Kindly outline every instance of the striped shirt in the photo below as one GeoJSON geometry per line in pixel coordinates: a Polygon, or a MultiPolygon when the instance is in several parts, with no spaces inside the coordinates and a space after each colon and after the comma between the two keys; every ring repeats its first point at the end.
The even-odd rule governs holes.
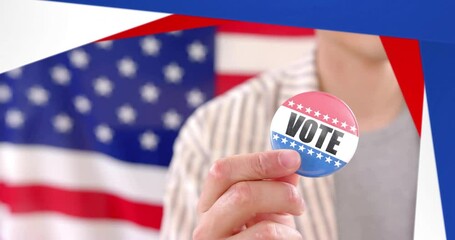
{"type": "MultiPolygon", "coordinates": [[[[178,240],[191,239],[192,232],[196,225],[196,207],[203,183],[210,167],[214,161],[230,155],[264,151],[271,149],[269,138],[269,127],[273,116],[277,108],[287,99],[299,93],[318,89],[313,54],[309,53],[306,57],[282,69],[267,72],[215,99],[197,110],[182,129],[174,147],[174,155],[170,168],[167,192],[165,198],[165,210],[163,222],[161,239],[172,240],[178,240]]],[[[333,182],[332,177],[318,178],[307,178],[301,177],[299,187],[306,202],[307,209],[303,215],[295,218],[296,225],[305,240],[328,240],[337,239],[335,220],[333,182]]]]}

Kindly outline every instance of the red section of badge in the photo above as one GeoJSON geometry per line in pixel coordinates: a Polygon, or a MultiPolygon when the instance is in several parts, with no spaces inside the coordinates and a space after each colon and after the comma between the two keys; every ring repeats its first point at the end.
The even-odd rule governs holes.
{"type": "Polygon", "coordinates": [[[340,129],[358,136],[358,125],[354,115],[350,108],[341,100],[332,95],[321,92],[306,92],[292,97],[281,105],[323,122],[336,128],[340,129]]]}

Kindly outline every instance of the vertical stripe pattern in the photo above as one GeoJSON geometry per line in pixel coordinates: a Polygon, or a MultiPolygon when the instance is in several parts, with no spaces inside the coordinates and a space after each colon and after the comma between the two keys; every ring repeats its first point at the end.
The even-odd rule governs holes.
{"type": "MultiPolygon", "coordinates": [[[[230,155],[270,150],[270,144],[268,140],[270,122],[277,107],[288,98],[301,92],[317,90],[317,85],[313,54],[309,53],[307,57],[285,68],[265,73],[241,85],[201,107],[186,123],[179,135],[174,150],[165,202],[164,218],[161,239],[166,240],[180,240],[191,239],[192,233],[197,221],[196,207],[202,184],[209,168],[216,160],[230,155]]],[[[307,204],[307,211],[301,216],[295,218],[296,224],[305,240],[336,240],[336,230],[333,193],[333,181],[330,177],[313,179],[302,177],[299,186],[307,204]]]]}

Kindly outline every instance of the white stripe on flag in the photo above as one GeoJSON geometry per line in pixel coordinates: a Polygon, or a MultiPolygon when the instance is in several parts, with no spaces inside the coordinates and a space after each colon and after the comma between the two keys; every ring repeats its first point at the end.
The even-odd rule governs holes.
{"type": "Polygon", "coordinates": [[[267,69],[274,69],[285,65],[293,61],[302,57],[304,53],[313,48],[314,44],[314,37],[308,36],[290,36],[282,37],[278,36],[262,35],[241,34],[235,33],[224,33],[222,32],[217,35],[216,42],[216,71],[220,74],[256,74],[267,69]]]}
{"type": "Polygon", "coordinates": [[[165,183],[167,168],[159,166],[126,163],[100,153],[85,151],[69,150],[55,147],[32,145],[17,145],[2,143],[0,148],[0,179],[10,184],[26,185],[29,184],[42,184],[50,186],[100,191],[117,195],[133,200],[141,201],[149,203],[161,204],[164,193],[165,183]]]}
{"type": "Polygon", "coordinates": [[[59,240],[63,239],[68,240],[98,240],[102,239],[117,240],[157,240],[159,236],[158,231],[138,226],[128,222],[116,220],[100,220],[76,218],[56,213],[43,213],[11,214],[5,206],[0,203],[0,227],[3,231],[0,231],[0,239],[11,240],[59,240]]]}
{"type": "Polygon", "coordinates": [[[435,239],[442,240],[446,239],[445,228],[438,179],[433,144],[430,119],[427,102],[426,92],[425,91],[422,121],[422,128],[420,150],[418,180],[414,235],[414,240],[420,240],[435,239]]]}

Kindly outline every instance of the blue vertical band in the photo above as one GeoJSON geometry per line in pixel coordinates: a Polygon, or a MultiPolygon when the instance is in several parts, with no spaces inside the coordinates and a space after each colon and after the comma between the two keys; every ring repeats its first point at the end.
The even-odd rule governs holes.
{"type": "Polygon", "coordinates": [[[421,42],[421,51],[427,96],[433,139],[439,182],[447,239],[455,239],[455,193],[454,189],[455,177],[455,160],[453,156],[453,151],[455,144],[455,44],[448,44],[425,42],[421,42]]]}

